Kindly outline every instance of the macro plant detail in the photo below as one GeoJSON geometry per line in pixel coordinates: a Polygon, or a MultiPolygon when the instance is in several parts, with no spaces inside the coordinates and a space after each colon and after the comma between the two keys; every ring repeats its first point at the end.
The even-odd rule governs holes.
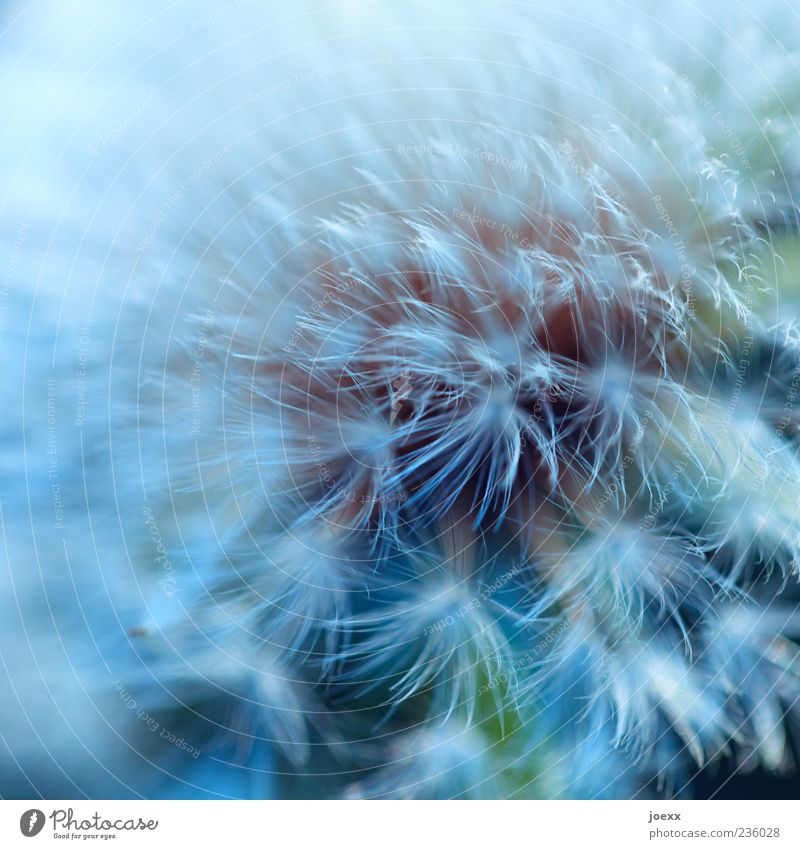
{"type": "MultiPolygon", "coordinates": [[[[65,57],[63,90],[38,103],[13,84],[2,97],[22,117],[2,220],[10,236],[0,351],[21,361],[5,387],[3,524],[9,561],[3,634],[25,633],[24,645],[5,664],[1,795],[240,798],[622,798],[702,795],[716,775],[796,774],[800,548],[798,273],[800,269],[797,14],[782,4],[586,4],[414,3],[400,11],[389,4],[341,4],[291,15],[251,6],[172,8],[103,21],[79,54],[65,57]],[[111,36],[123,43],[124,62],[103,50],[111,36]]],[[[21,65],[34,80],[57,47],[57,40],[21,65]]],[[[4,72],[29,41],[24,29],[12,41],[4,72]]]]}

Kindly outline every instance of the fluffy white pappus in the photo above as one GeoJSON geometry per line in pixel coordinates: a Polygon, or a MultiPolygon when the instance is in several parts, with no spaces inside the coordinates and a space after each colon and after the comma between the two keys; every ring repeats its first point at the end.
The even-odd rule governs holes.
{"type": "MultiPolygon", "coordinates": [[[[584,705],[577,706],[567,691],[553,700],[520,705],[516,724],[512,733],[506,735],[495,751],[504,757],[503,771],[496,776],[508,790],[508,798],[581,799],[620,799],[641,798],[649,795],[646,785],[650,777],[641,761],[634,761],[613,742],[613,723],[596,714],[580,719],[578,713],[584,705]]],[[[549,633],[561,633],[557,625],[549,633]]]]}
{"type": "Polygon", "coordinates": [[[720,493],[725,481],[719,436],[709,416],[708,401],[686,384],[679,383],[646,352],[609,348],[602,357],[602,342],[584,363],[576,365],[576,391],[564,411],[560,431],[571,435],[562,448],[562,455],[570,461],[563,464],[558,490],[568,510],[572,504],[585,511],[587,517],[600,510],[608,514],[623,512],[629,505],[642,511],[648,524],[685,522],[704,493],[707,498],[720,493]]]}
{"type": "Polygon", "coordinates": [[[718,441],[713,457],[709,458],[706,479],[686,505],[698,534],[698,544],[711,551],[720,550],[722,563],[727,560],[732,575],[754,578],[753,569],[779,567],[785,575],[795,571],[800,551],[797,492],[800,485],[800,464],[797,457],[798,447],[770,426],[755,412],[745,404],[738,410],[735,403],[726,406],[715,400],[708,404],[703,415],[708,427],[714,431],[718,441]]]}
{"type": "MultiPolygon", "coordinates": [[[[685,0],[666,8],[657,2],[640,3],[635,9],[621,1],[592,6],[577,0],[565,7],[561,2],[547,30],[555,42],[573,47],[579,43],[587,73],[590,68],[598,86],[605,94],[604,107],[618,110],[618,124],[660,144],[665,135],[685,154],[705,156],[725,173],[739,176],[727,186],[735,190],[735,206],[750,223],[797,227],[796,198],[799,149],[795,125],[798,108],[796,91],[798,18],[784,3],[732,4],[717,0],[701,3],[685,0]],[[645,77],[638,72],[644,62],[651,70],[645,77]],[[566,26],[578,18],[580,26],[566,26]]],[[[676,183],[687,176],[665,162],[676,183]]]]}
{"type": "Polygon", "coordinates": [[[557,609],[570,620],[579,620],[585,615],[601,632],[611,636],[650,633],[665,622],[677,627],[690,648],[689,629],[694,622],[713,617],[720,597],[736,593],[735,585],[716,572],[691,537],[682,536],[669,527],[650,523],[644,516],[633,511],[620,515],[609,509],[588,517],[582,514],[585,524],[572,524],[563,520],[554,531],[560,541],[540,548],[533,556],[532,566],[544,588],[537,609],[557,609]]]}
{"type": "Polygon", "coordinates": [[[730,710],[737,720],[737,760],[746,771],[762,765],[771,770],[783,771],[795,768],[788,739],[791,728],[797,729],[797,709],[800,702],[800,654],[796,645],[789,638],[796,639],[800,631],[797,611],[779,603],[765,609],[750,602],[722,607],[719,616],[703,623],[701,642],[703,647],[700,659],[714,683],[730,700],[730,710]]]}
{"type": "Polygon", "coordinates": [[[281,751],[290,762],[300,765],[309,759],[318,736],[335,742],[336,732],[329,723],[329,715],[313,692],[313,682],[301,678],[301,667],[286,661],[263,639],[254,638],[243,624],[230,616],[232,611],[218,606],[214,608],[198,607],[188,610],[182,619],[157,632],[137,634],[138,647],[147,665],[123,683],[132,696],[151,713],[158,711],[188,712],[188,717],[212,715],[209,706],[221,703],[225,717],[219,724],[219,736],[231,735],[245,753],[258,743],[281,751]]]}
{"type": "Polygon", "coordinates": [[[456,524],[440,527],[437,539],[406,550],[403,567],[396,570],[383,592],[375,591],[369,610],[343,623],[353,640],[343,654],[341,680],[361,693],[377,692],[392,711],[417,696],[430,720],[440,724],[453,714],[470,723],[479,711],[482,696],[491,693],[492,712],[501,718],[506,703],[513,703],[517,682],[511,642],[522,620],[520,568],[510,557],[488,559],[483,542],[471,529],[465,517],[456,524]],[[502,683],[487,688],[487,682],[502,683]]]}
{"type": "Polygon", "coordinates": [[[276,390],[277,400],[271,413],[280,423],[280,435],[273,440],[266,439],[258,451],[267,463],[284,467],[284,482],[278,498],[293,517],[294,527],[320,519],[352,532],[377,530],[376,542],[393,533],[405,493],[391,482],[397,465],[396,435],[390,423],[388,410],[379,406],[381,402],[350,378],[346,370],[337,374],[318,369],[294,368],[290,361],[283,370],[276,390]]]}
{"type": "Polygon", "coordinates": [[[229,564],[228,573],[217,577],[210,590],[219,607],[250,636],[253,642],[263,642],[279,657],[290,663],[301,664],[309,675],[315,666],[321,668],[324,677],[339,655],[341,634],[346,632],[341,623],[350,617],[361,596],[368,597],[373,587],[382,585],[375,571],[375,559],[366,543],[361,544],[361,553],[347,533],[330,524],[315,523],[281,533],[256,537],[245,535],[226,554],[229,564]]]}
{"type": "Polygon", "coordinates": [[[501,735],[491,722],[466,724],[453,718],[443,725],[432,725],[388,737],[373,758],[373,770],[346,789],[347,798],[412,798],[549,799],[628,798],[642,793],[643,773],[612,745],[607,725],[589,729],[575,723],[574,718],[553,707],[546,712],[539,709],[521,711],[501,735]]]}
{"type": "Polygon", "coordinates": [[[383,749],[381,764],[370,774],[347,788],[346,796],[351,799],[444,799],[501,798],[495,785],[500,764],[493,764],[491,740],[473,726],[452,719],[444,725],[433,725],[400,736],[383,749]]]}
{"type": "Polygon", "coordinates": [[[699,51],[687,65],[682,63],[679,83],[685,95],[696,105],[695,119],[709,151],[717,161],[739,173],[736,203],[743,215],[760,226],[797,228],[797,180],[800,172],[795,124],[798,107],[797,93],[790,81],[797,75],[796,29],[798,25],[797,15],[781,4],[764,3],[757,9],[708,8],[704,15],[699,3],[682,24],[689,28],[691,17],[702,21],[692,37],[701,44],[715,38],[718,27],[726,32],[725,48],[716,53],[712,64],[704,60],[699,51]]]}
{"type": "Polygon", "coordinates": [[[547,671],[538,673],[538,689],[545,693],[573,691],[577,700],[575,721],[587,723],[590,728],[609,720],[613,725],[612,743],[651,768],[678,771],[682,751],[699,766],[730,749],[731,742],[739,737],[737,723],[728,708],[726,695],[710,678],[706,671],[687,658],[685,645],[679,635],[672,640],[669,629],[657,628],[637,636],[615,633],[608,636],[601,626],[585,615],[564,632],[553,664],[544,664],[547,671]]]}
{"type": "Polygon", "coordinates": [[[587,488],[603,489],[606,496],[613,481],[614,501],[625,501],[628,492],[643,486],[650,492],[664,486],[672,472],[671,463],[663,457],[664,435],[670,431],[677,413],[691,420],[691,412],[683,387],[671,378],[656,340],[646,321],[627,322],[624,314],[611,312],[603,317],[602,323],[591,323],[586,327],[577,356],[573,395],[567,399],[560,430],[572,436],[568,470],[569,476],[582,481],[587,488]]]}
{"type": "MultiPolygon", "coordinates": [[[[605,118],[590,131],[573,124],[520,137],[482,128],[470,134],[476,148],[465,148],[454,131],[431,138],[414,134],[396,148],[404,156],[365,175],[364,200],[348,206],[348,215],[325,222],[334,255],[369,274],[383,263],[408,263],[453,284],[468,279],[505,298],[522,285],[524,296],[534,290],[549,322],[569,303],[581,307],[568,312],[580,332],[584,318],[596,321],[609,304],[626,305],[680,336],[686,335],[686,320],[704,299],[716,303],[737,298],[719,275],[726,262],[741,266],[752,239],[752,232],[738,217],[734,200],[707,197],[715,181],[708,172],[714,167],[699,154],[685,155],[681,140],[667,136],[672,145],[666,152],[645,146],[605,118]],[[401,226],[380,216],[392,209],[416,237],[409,241],[401,226]]],[[[727,179],[735,193],[735,174],[727,179]]]]}
{"type": "Polygon", "coordinates": [[[664,138],[649,151],[631,138],[618,139],[619,152],[627,170],[618,175],[620,196],[631,199],[637,206],[630,212],[644,236],[644,248],[637,248],[637,255],[644,267],[652,271],[660,287],[671,294],[683,327],[690,324],[698,308],[705,304],[717,307],[725,303],[741,315],[747,308],[737,284],[748,264],[747,256],[755,238],[754,227],[742,214],[736,199],[740,178],[738,172],[698,153],[683,163],[679,137],[669,138],[675,146],[663,151],[658,145],[668,143],[664,138]],[[641,190],[633,191],[642,180],[650,193],[645,202],[641,190]],[[625,184],[630,174],[636,181],[633,186],[625,184]]]}
{"type": "MultiPolygon", "coordinates": [[[[800,408],[796,401],[800,388],[800,347],[792,327],[783,327],[758,340],[753,360],[748,370],[748,395],[757,401],[759,413],[767,425],[772,427],[776,435],[780,435],[792,442],[796,442],[800,433],[800,408]]],[[[738,376],[738,368],[734,371],[738,376]]]]}
{"type": "Polygon", "coordinates": [[[479,519],[493,506],[503,518],[519,473],[543,467],[555,478],[558,444],[553,407],[558,395],[568,393],[569,369],[563,357],[548,352],[539,337],[542,332],[537,290],[529,284],[507,283],[508,295],[500,300],[491,275],[509,273],[500,267],[480,270],[485,254],[478,242],[447,233],[438,221],[438,242],[429,234],[420,239],[421,224],[413,227],[393,216],[387,225],[393,229],[395,251],[401,243],[407,247],[406,259],[393,268],[360,252],[348,256],[331,287],[325,282],[319,292],[319,308],[304,319],[304,338],[318,341],[281,353],[288,361],[281,374],[282,406],[309,421],[307,440],[319,448],[317,464],[334,469],[347,457],[362,470],[369,465],[383,474],[371,483],[369,503],[406,501],[409,508],[422,504],[436,520],[471,486],[479,519]],[[466,242],[473,267],[458,275],[458,260],[451,263],[448,275],[434,265],[447,248],[459,251],[466,242]],[[382,455],[368,460],[364,452],[382,455]]]}

